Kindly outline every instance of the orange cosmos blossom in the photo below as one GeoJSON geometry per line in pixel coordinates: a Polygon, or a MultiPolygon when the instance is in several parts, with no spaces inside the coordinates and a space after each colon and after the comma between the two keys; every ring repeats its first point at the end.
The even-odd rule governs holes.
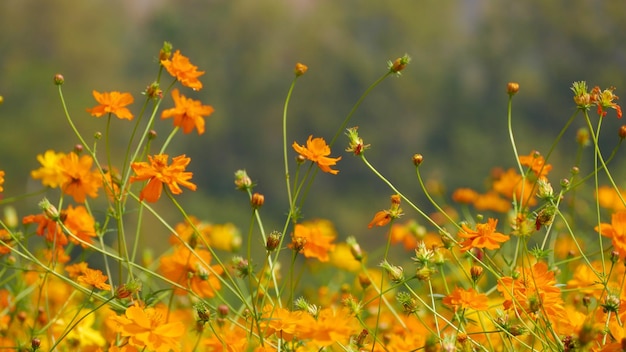
{"type": "Polygon", "coordinates": [[[116,115],[118,118],[122,119],[133,120],[133,115],[126,106],[133,103],[134,99],[130,93],[121,93],[116,91],[100,93],[94,90],[92,93],[95,99],[100,104],[86,111],[93,115],[91,116],[100,117],[107,113],[116,115]]]}
{"type": "Polygon", "coordinates": [[[600,225],[595,227],[595,230],[604,236],[611,238],[614,249],[618,252],[620,257],[622,258],[626,257],[626,211],[618,211],[620,212],[613,213],[611,219],[611,224],[605,223],[601,223],[600,225]]]}
{"type": "Polygon", "coordinates": [[[330,166],[336,165],[337,161],[341,160],[341,157],[333,158],[328,157],[331,152],[330,147],[328,146],[323,138],[313,138],[311,134],[308,138],[306,146],[301,146],[294,141],[292,146],[295,151],[305,158],[317,164],[322,171],[333,174],[336,174],[340,171],[331,169],[330,166]]]}
{"type": "Polygon", "coordinates": [[[497,219],[490,218],[486,224],[476,224],[476,230],[471,229],[465,224],[462,225],[462,230],[457,234],[461,237],[465,239],[461,244],[461,251],[466,251],[472,248],[477,248],[496,249],[500,248],[500,244],[508,240],[509,236],[496,232],[496,228],[498,221],[497,219]]]}
{"type": "Polygon", "coordinates": [[[529,167],[538,178],[545,178],[552,169],[552,164],[546,164],[543,156],[537,151],[533,150],[527,156],[519,155],[519,161],[521,165],[529,167]]]}
{"type": "Polygon", "coordinates": [[[478,293],[475,289],[471,288],[467,290],[458,287],[447,296],[442,299],[442,303],[454,309],[455,312],[459,310],[472,309],[480,311],[488,310],[488,298],[486,294],[478,293]]]}
{"type": "Polygon", "coordinates": [[[182,194],[181,185],[191,190],[195,191],[197,186],[189,181],[193,176],[192,172],[188,172],[184,171],[191,159],[183,155],[172,158],[172,165],[167,165],[169,156],[165,154],[160,154],[152,156],[148,156],[150,162],[135,162],[130,164],[136,175],[130,178],[131,183],[138,181],[148,181],[140,194],[140,200],[145,200],[148,202],[155,202],[160,198],[164,183],[168,186],[170,191],[174,194],[182,194]]]}
{"type": "Polygon", "coordinates": [[[204,74],[204,71],[197,71],[197,66],[192,65],[187,57],[183,56],[178,49],[170,59],[162,60],[161,63],[169,73],[185,86],[197,90],[201,89],[203,87],[202,83],[198,79],[198,77],[204,74]]]}
{"type": "MultiPolygon", "coordinates": [[[[208,266],[212,259],[212,255],[208,250],[197,247],[192,251],[185,246],[177,245],[171,255],[162,256],[160,260],[159,270],[166,278],[183,286],[188,288],[200,297],[214,297],[217,291],[221,289],[221,284],[217,275],[221,275],[223,272],[222,266],[216,265],[208,266]]],[[[175,286],[174,293],[178,295],[185,295],[189,293],[181,288],[175,286]]]]}
{"type": "Polygon", "coordinates": [[[0,192],[3,192],[4,189],[3,188],[5,172],[1,170],[0,171],[0,192]]]}
{"type": "Polygon", "coordinates": [[[76,153],[72,152],[59,159],[59,165],[63,178],[60,185],[62,192],[73,197],[76,202],[84,203],[87,195],[93,198],[97,197],[98,191],[102,184],[102,178],[99,172],[91,170],[94,161],[92,157],[88,155],[83,155],[79,157],[76,153]]]}
{"type": "Polygon", "coordinates": [[[204,105],[199,101],[187,98],[179,93],[178,89],[174,89],[172,92],[172,97],[176,107],[166,110],[164,110],[161,117],[163,119],[171,117],[174,117],[174,125],[182,128],[184,133],[190,133],[195,127],[199,135],[203,134],[205,131],[205,123],[204,116],[209,116],[214,112],[214,108],[209,105],[204,105]]]}
{"type": "Polygon", "coordinates": [[[111,316],[109,319],[114,323],[115,331],[124,337],[128,337],[128,344],[140,350],[147,350],[161,352],[167,352],[172,350],[176,352],[180,351],[180,344],[179,340],[186,330],[185,325],[179,321],[167,323],[166,318],[168,315],[166,309],[151,308],[153,307],[143,308],[135,305],[128,308],[123,316],[111,316]]]}
{"type": "Polygon", "coordinates": [[[292,236],[292,242],[289,247],[299,252],[303,253],[306,258],[316,258],[322,262],[326,262],[330,260],[329,252],[334,250],[335,246],[332,242],[336,238],[336,233],[334,228],[330,222],[322,220],[315,221],[296,224],[292,236]]]}

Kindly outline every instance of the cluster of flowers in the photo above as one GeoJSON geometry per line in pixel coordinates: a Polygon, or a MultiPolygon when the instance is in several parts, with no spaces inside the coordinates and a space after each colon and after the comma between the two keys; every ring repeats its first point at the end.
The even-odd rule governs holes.
{"type": "MultiPolygon", "coordinates": [[[[420,153],[412,156],[418,182],[436,212],[428,215],[385,178],[365,157],[370,145],[364,143],[356,127],[345,129],[352,115],[348,115],[329,145],[324,138],[310,136],[304,145],[294,142],[290,145],[297,156],[295,178],[291,178],[286,135],[282,135],[289,210],[283,230],[265,231],[259,211],[266,200],[243,169],[235,173],[236,188],[247,193],[253,214],[246,241],[233,224],[212,224],[188,214],[174,196],[186,189],[196,191],[187,155],[171,157],[164,152],[177,131],[205,133],[205,118],[214,113],[212,107],[182,95],[175,84],[198,91],[203,87],[199,79],[204,73],[166,42],[160,53],[159,78],[165,69],[173,78],[170,91],[175,106],[160,112],[161,119],[173,118],[174,128],[157,153],[152,153],[157,139],[152,129],[164,95],[159,79],[146,88],[146,103],[154,106],[147,122],[136,119],[129,107],[135,99],[129,92],[92,92],[98,105],[86,111],[95,117],[108,117],[105,135],[97,133],[90,147],[65,109],[66,117],[80,142],[70,153],[49,150],[36,157],[41,166],[30,174],[58,199],[54,206],[47,198],[40,202],[41,212],[18,218],[9,205],[17,199],[2,199],[8,211],[0,224],[1,285],[0,292],[0,348],[30,351],[292,351],[413,351],[572,350],[623,351],[626,345],[626,265],[626,193],[617,186],[608,167],[618,149],[606,159],[598,145],[600,126],[609,108],[622,115],[614,89],[587,88],[584,82],[573,83],[574,101],[578,109],[556,139],[555,147],[575,117],[582,115],[588,127],[579,131],[577,139],[581,149],[592,144],[596,163],[586,176],[581,173],[582,165],[575,165],[557,193],[548,180],[553,167],[542,153],[518,154],[512,131],[509,131],[518,168],[492,171],[488,190],[482,193],[470,188],[457,189],[447,203],[443,194],[423,182],[420,171],[425,159],[420,153]],[[318,171],[337,176],[340,157],[331,157],[331,146],[343,130],[349,139],[346,151],[361,159],[392,191],[389,208],[376,212],[367,227],[385,229],[388,241],[383,253],[368,254],[353,236],[341,241],[331,221],[323,219],[302,220],[300,207],[318,171]],[[170,235],[170,247],[156,259],[138,256],[137,244],[144,235],[142,218],[152,216],[170,235]],[[136,122],[123,161],[113,160],[109,143],[111,117],[136,122]],[[166,197],[180,212],[181,221],[172,227],[149,205],[166,197]],[[262,261],[253,264],[253,245],[263,240],[262,261]],[[401,243],[409,263],[390,254],[391,247],[401,243]],[[100,162],[95,151],[104,136],[107,162],[100,162]],[[404,203],[421,219],[398,220],[405,215],[404,203]],[[599,118],[595,129],[588,112],[594,107],[599,118]],[[594,181],[593,192],[582,192],[588,181],[594,181]],[[600,175],[606,176],[607,185],[600,185],[600,175]]],[[[389,69],[367,92],[386,77],[400,74],[410,61],[407,55],[387,64],[389,69]]],[[[308,68],[298,62],[289,95],[308,68]]],[[[509,127],[512,101],[520,85],[509,83],[509,127]]],[[[63,76],[54,77],[64,107],[63,76]]],[[[620,141],[626,138],[626,126],[619,131],[620,141]]],[[[1,193],[5,173],[0,171],[1,193]]]]}

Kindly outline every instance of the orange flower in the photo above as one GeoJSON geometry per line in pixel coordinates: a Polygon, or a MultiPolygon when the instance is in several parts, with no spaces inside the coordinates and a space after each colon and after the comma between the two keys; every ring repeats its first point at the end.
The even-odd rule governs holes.
{"type": "Polygon", "coordinates": [[[63,223],[67,229],[74,236],[70,236],[70,240],[75,244],[79,244],[84,248],[93,241],[92,239],[96,236],[95,227],[95,221],[91,215],[84,206],[78,206],[74,208],[71,204],[62,214],[63,223]]]}
{"type": "Polygon", "coordinates": [[[472,189],[468,188],[460,188],[456,190],[455,190],[453,194],[452,195],[452,200],[458,203],[469,204],[473,203],[478,197],[479,196],[477,192],[472,189]]]}
{"type": "Polygon", "coordinates": [[[31,177],[34,179],[41,179],[43,185],[55,188],[62,184],[64,180],[63,171],[60,165],[60,160],[66,155],[63,153],[56,153],[52,150],[48,150],[43,154],[37,155],[37,159],[42,166],[39,169],[31,171],[31,177]]]}
{"type": "Polygon", "coordinates": [[[133,103],[134,99],[130,93],[121,93],[116,91],[100,93],[94,90],[92,93],[96,101],[101,104],[87,110],[92,116],[99,117],[103,116],[105,114],[114,114],[121,119],[133,120],[133,114],[125,107],[133,103]]]}
{"type": "Polygon", "coordinates": [[[476,224],[476,230],[471,229],[464,224],[462,224],[462,230],[457,234],[461,237],[466,239],[461,244],[461,251],[466,251],[472,248],[477,248],[496,249],[500,248],[500,243],[506,242],[509,238],[509,236],[496,232],[496,228],[498,221],[497,219],[490,218],[486,224],[476,224]]]}
{"type": "Polygon", "coordinates": [[[611,238],[614,249],[618,252],[620,257],[622,258],[626,257],[626,211],[621,211],[612,214],[611,220],[611,224],[606,223],[602,223],[598,226],[595,227],[595,231],[599,232],[603,235],[611,238]]]}
{"type": "Polygon", "coordinates": [[[173,55],[171,59],[162,60],[161,63],[169,73],[185,86],[194,89],[192,90],[197,90],[201,89],[203,85],[198,79],[198,77],[204,74],[204,71],[197,71],[197,66],[192,65],[187,57],[183,56],[178,49],[173,55]]]}
{"type": "Polygon", "coordinates": [[[294,150],[305,158],[317,164],[322,171],[333,174],[336,174],[340,171],[331,169],[330,166],[336,165],[337,161],[341,160],[341,157],[335,158],[326,157],[331,153],[330,147],[328,146],[323,138],[312,138],[312,135],[308,137],[306,147],[298,145],[295,141],[292,145],[294,150]]]}
{"type": "Polygon", "coordinates": [[[24,217],[22,221],[24,225],[35,223],[39,225],[35,232],[40,236],[45,236],[46,240],[50,243],[56,246],[64,246],[68,244],[68,240],[67,238],[55,221],[50,219],[43,214],[39,214],[35,215],[29,215],[24,217]]]}
{"type": "Polygon", "coordinates": [[[498,281],[497,290],[504,296],[505,300],[503,304],[506,309],[515,309],[520,313],[545,316],[557,327],[563,320],[567,318],[567,314],[563,305],[560,288],[556,286],[555,273],[549,270],[546,262],[538,262],[530,268],[526,268],[518,269],[516,278],[510,277],[503,277],[498,281]]]}
{"type": "Polygon", "coordinates": [[[2,255],[7,254],[11,252],[11,246],[10,246],[13,240],[12,239],[10,232],[5,229],[0,229],[0,241],[3,243],[0,243],[0,255],[2,255]]]}
{"type": "Polygon", "coordinates": [[[68,265],[64,268],[70,278],[75,279],[84,274],[89,268],[88,269],[88,264],[85,262],[79,262],[79,263],[68,265]]]}
{"type": "Polygon", "coordinates": [[[329,259],[329,252],[334,250],[335,246],[332,242],[336,238],[336,233],[329,221],[319,221],[312,222],[307,222],[300,224],[296,224],[292,236],[292,242],[289,247],[303,253],[306,258],[316,258],[322,262],[327,262],[329,259]]]}
{"type": "Polygon", "coordinates": [[[108,284],[106,284],[108,277],[104,275],[100,270],[87,268],[76,280],[80,283],[90,285],[96,288],[103,290],[110,290],[111,286],[108,284]]]}
{"type": "Polygon", "coordinates": [[[187,98],[179,93],[178,89],[174,89],[172,92],[172,96],[176,107],[163,111],[161,118],[163,119],[171,117],[174,117],[174,125],[182,128],[184,133],[190,133],[195,127],[200,135],[205,132],[205,121],[203,116],[210,116],[214,111],[213,107],[209,105],[204,105],[199,101],[187,98]]]}
{"type": "Polygon", "coordinates": [[[501,174],[498,179],[494,181],[492,189],[512,200],[514,197],[517,202],[529,206],[535,205],[538,202],[532,193],[534,189],[533,184],[526,180],[513,169],[512,168],[501,174]]]}
{"type": "Polygon", "coordinates": [[[375,226],[381,227],[386,225],[393,219],[397,219],[403,215],[402,209],[400,207],[401,197],[398,195],[391,195],[391,207],[387,210],[378,211],[374,216],[373,220],[368,224],[368,228],[371,228],[375,226]]]}
{"type": "Polygon", "coordinates": [[[447,296],[442,299],[442,303],[454,309],[455,312],[459,310],[472,309],[480,311],[488,310],[488,298],[486,294],[478,293],[475,289],[471,288],[467,290],[458,287],[447,296]]]}
{"type": "Polygon", "coordinates": [[[614,211],[619,211],[626,210],[626,205],[620,200],[622,199],[626,200],[626,191],[618,188],[619,194],[613,187],[607,186],[600,186],[597,190],[597,194],[596,196],[601,207],[613,210],[614,211]],[[621,194],[621,199],[620,198],[621,194]]]}
{"type": "Polygon", "coordinates": [[[474,207],[478,210],[489,210],[504,213],[508,212],[511,207],[511,202],[501,197],[497,192],[493,191],[489,191],[485,194],[479,194],[474,201],[474,207]]]}
{"type": "MultiPolygon", "coordinates": [[[[196,294],[202,297],[214,297],[216,292],[221,288],[221,284],[216,275],[220,275],[223,271],[221,267],[217,265],[209,267],[208,266],[212,258],[211,254],[208,250],[197,248],[192,252],[185,246],[175,246],[174,252],[170,255],[166,255],[161,258],[159,269],[163,276],[174,282],[176,282],[182,286],[187,287],[196,294]]],[[[177,287],[174,294],[183,295],[188,294],[185,290],[177,287]]]]}
{"type": "Polygon", "coordinates": [[[88,155],[79,156],[73,152],[62,157],[59,161],[59,165],[62,171],[63,176],[63,180],[60,186],[63,193],[72,196],[76,202],[84,203],[87,195],[93,198],[97,197],[98,190],[102,184],[102,176],[96,171],[92,171],[93,158],[88,155]]]}
{"type": "Polygon", "coordinates": [[[300,331],[300,327],[304,325],[304,323],[311,323],[313,318],[302,311],[298,311],[292,312],[286,309],[270,305],[266,305],[263,309],[263,318],[260,323],[263,330],[268,337],[276,334],[287,341],[291,341],[296,334],[300,331]]]}
{"type": "Polygon", "coordinates": [[[159,154],[152,156],[148,156],[150,162],[134,162],[131,166],[137,176],[131,176],[130,183],[146,180],[148,181],[140,194],[140,200],[145,200],[148,202],[155,202],[160,198],[164,183],[168,186],[170,191],[174,194],[178,194],[182,193],[180,186],[183,186],[195,192],[197,186],[189,181],[193,175],[192,172],[185,172],[184,170],[191,160],[184,155],[174,157],[171,165],[167,166],[168,160],[168,155],[164,154],[159,154]]]}
{"type": "Polygon", "coordinates": [[[548,164],[545,164],[545,159],[541,156],[539,152],[532,150],[529,155],[525,156],[519,156],[519,160],[521,165],[529,167],[538,178],[545,178],[552,169],[552,165],[548,164]]]}
{"type": "Polygon", "coordinates": [[[294,72],[296,76],[301,76],[307,72],[308,71],[308,67],[307,66],[303,64],[298,62],[295,66],[294,72]]]}
{"type": "Polygon", "coordinates": [[[179,341],[181,337],[185,332],[185,325],[179,321],[166,323],[167,311],[150,307],[144,309],[135,305],[128,308],[123,316],[111,316],[110,318],[115,325],[115,329],[122,337],[129,337],[128,344],[133,347],[159,352],[167,352],[171,350],[176,352],[180,351],[180,345],[179,341]]]}
{"type": "Polygon", "coordinates": [[[347,344],[351,336],[357,332],[359,325],[354,315],[349,312],[347,308],[340,308],[336,309],[328,308],[323,308],[319,313],[315,320],[305,326],[300,326],[301,333],[298,337],[305,339],[310,339],[310,343],[317,347],[313,350],[321,350],[325,346],[329,346],[337,342],[347,344]]]}
{"type": "Polygon", "coordinates": [[[4,191],[3,186],[5,179],[4,181],[5,171],[0,170],[0,192],[3,192],[4,191]]]}
{"type": "Polygon", "coordinates": [[[612,87],[601,91],[599,87],[597,86],[592,89],[591,94],[591,101],[597,105],[597,112],[600,117],[605,117],[607,113],[605,109],[610,108],[616,110],[618,118],[622,118],[622,111],[620,106],[613,101],[619,99],[618,95],[612,94],[616,87],[612,87]]]}

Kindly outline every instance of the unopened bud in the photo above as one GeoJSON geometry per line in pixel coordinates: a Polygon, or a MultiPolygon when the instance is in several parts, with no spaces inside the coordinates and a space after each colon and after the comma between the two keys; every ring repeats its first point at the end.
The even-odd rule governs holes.
{"type": "Polygon", "coordinates": [[[59,74],[55,74],[53,79],[54,83],[54,84],[58,86],[63,85],[64,81],[64,79],[63,75],[59,74]]]}
{"type": "Polygon", "coordinates": [[[391,281],[396,282],[401,282],[404,280],[403,269],[402,267],[394,265],[392,265],[385,260],[378,266],[380,266],[386,271],[388,276],[391,281]]]}
{"type": "Polygon", "coordinates": [[[296,63],[295,67],[294,72],[297,78],[298,77],[303,75],[308,71],[308,67],[305,65],[301,63],[296,63]]]}
{"type": "Polygon", "coordinates": [[[362,250],[355,237],[351,236],[346,239],[346,243],[347,243],[350,249],[350,251],[353,256],[355,260],[359,261],[359,262],[363,260],[363,254],[362,250]]]}
{"type": "Polygon", "coordinates": [[[473,281],[476,282],[481,276],[483,272],[483,267],[479,266],[472,266],[470,269],[470,273],[473,281]]]}
{"type": "Polygon", "coordinates": [[[43,211],[47,218],[54,221],[58,221],[59,220],[61,215],[54,205],[52,205],[45,197],[40,203],[39,201],[39,206],[43,211]]]}
{"type": "Polygon", "coordinates": [[[421,164],[423,161],[423,155],[421,154],[414,154],[412,158],[413,162],[414,165],[417,166],[421,165],[421,164]]]}
{"type": "Polygon", "coordinates": [[[257,209],[263,206],[264,202],[264,195],[263,195],[259,193],[254,193],[251,197],[250,203],[251,202],[252,209],[257,209]]]}
{"type": "Polygon", "coordinates": [[[83,145],[79,144],[76,144],[74,147],[74,152],[79,155],[83,152],[84,148],[83,145]]]}
{"type": "Polygon", "coordinates": [[[38,338],[32,338],[31,343],[32,350],[35,351],[39,348],[41,344],[41,340],[38,338]]]}
{"type": "Polygon", "coordinates": [[[399,58],[392,62],[388,62],[389,70],[392,73],[394,73],[398,74],[407,66],[411,59],[410,58],[406,53],[405,55],[399,58]]]}
{"type": "Polygon", "coordinates": [[[507,85],[507,93],[511,96],[515,94],[519,91],[519,84],[515,82],[509,82],[507,85]]]}
{"type": "Polygon", "coordinates": [[[281,233],[277,231],[272,231],[267,238],[266,245],[266,250],[271,252],[275,250],[279,245],[282,237],[281,233]]]}
{"type": "Polygon", "coordinates": [[[156,139],[158,135],[156,131],[154,130],[150,130],[148,133],[148,140],[152,140],[156,139]]]}
{"type": "Polygon", "coordinates": [[[235,180],[234,182],[236,186],[236,189],[244,191],[251,189],[252,189],[253,185],[253,184],[246,171],[244,170],[237,170],[235,173],[235,180]]]}
{"type": "Polygon", "coordinates": [[[623,126],[620,126],[618,134],[621,140],[626,138],[626,125],[621,125],[623,126]]]}
{"type": "Polygon", "coordinates": [[[363,274],[359,274],[358,279],[358,281],[363,290],[364,289],[368,288],[371,284],[371,281],[367,275],[363,274]]]}
{"type": "Polygon", "coordinates": [[[173,48],[171,43],[165,41],[159,53],[159,60],[161,61],[169,59],[171,55],[172,49],[173,48]]]}

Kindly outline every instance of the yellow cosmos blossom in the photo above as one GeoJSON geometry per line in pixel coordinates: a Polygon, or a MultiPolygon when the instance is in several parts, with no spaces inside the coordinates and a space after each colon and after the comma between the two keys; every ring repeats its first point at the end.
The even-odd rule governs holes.
{"type": "Polygon", "coordinates": [[[328,157],[331,152],[330,147],[328,146],[323,138],[314,138],[309,136],[305,147],[298,144],[294,141],[292,146],[295,151],[306,159],[316,163],[321,170],[328,173],[336,174],[340,171],[331,169],[332,166],[336,165],[337,161],[341,160],[341,157],[333,158],[328,157]]]}
{"type": "Polygon", "coordinates": [[[113,114],[122,119],[133,120],[133,115],[126,106],[133,103],[134,99],[130,93],[121,93],[117,91],[107,92],[101,93],[94,90],[92,93],[95,100],[100,104],[87,110],[92,116],[100,117],[106,114],[113,114]]]}
{"type": "Polygon", "coordinates": [[[41,179],[42,185],[54,188],[58,187],[64,180],[63,170],[58,162],[66,155],[63,153],[57,153],[52,150],[48,150],[43,154],[37,155],[37,159],[41,165],[39,169],[31,171],[31,177],[34,179],[41,179]]]}
{"type": "Polygon", "coordinates": [[[192,65],[187,57],[183,56],[178,49],[170,59],[162,60],[161,63],[169,73],[185,86],[195,90],[199,90],[203,87],[202,83],[198,79],[198,77],[204,74],[204,71],[198,71],[196,66],[192,65]]]}
{"type": "Polygon", "coordinates": [[[204,116],[209,116],[214,112],[214,108],[209,105],[204,105],[199,101],[187,98],[179,93],[178,89],[174,89],[172,92],[172,97],[176,106],[170,109],[164,110],[161,117],[163,119],[173,117],[175,126],[182,128],[184,133],[190,133],[195,128],[200,136],[205,132],[205,123],[204,116]]]}
{"type": "Polygon", "coordinates": [[[110,318],[115,324],[115,330],[123,337],[128,337],[128,344],[141,350],[144,349],[159,352],[180,351],[180,344],[179,339],[185,332],[185,325],[180,321],[166,323],[167,312],[154,308],[141,308],[137,304],[128,308],[123,316],[111,316],[110,318]]]}
{"type": "Polygon", "coordinates": [[[196,190],[196,185],[189,181],[193,175],[191,172],[186,172],[185,169],[191,159],[183,155],[174,157],[171,165],[168,165],[168,155],[164,154],[159,154],[152,156],[148,156],[150,162],[134,162],[131,166],[136,175],[130,178],[131,183],[138,181],[148,181],[140,194],[140,200],[145,200],[148,202],[155,202],[160,198],[164,183],[168,186],[170,191],[174,194],[178,194],[182,193],[181,185],[191,190],[196,190]]]}

